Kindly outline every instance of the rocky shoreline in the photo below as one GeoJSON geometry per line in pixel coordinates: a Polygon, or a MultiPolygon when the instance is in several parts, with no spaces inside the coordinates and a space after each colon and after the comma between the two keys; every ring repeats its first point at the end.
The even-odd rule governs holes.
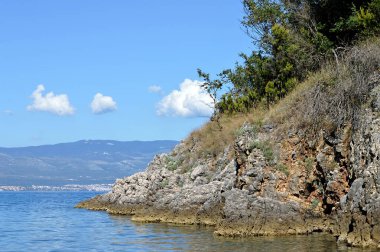
{"type": "Polygon", "coordinates": [[[133,220],[148,222],[163,222],[189,224],[210,225],[215,227],[215,234],[225,236],[240,236],[307,234],[314,232],[327,232],[337,237],[337,241],[346,243],[351,246],[367,246],[380,248],[380,94],[379,77],[367,103],[362,110],[362,115],[356,130],[352,130],[352,125],[348,124],[327,135],[322,129],[314,142],[307,141],[302,130],[288,133],[286,137],[278,137],[277,127],[273,124],[255,125],[246,123],[237,132],[235,141],[216,156],[208,155],[200,157],[195,154],[199,148],[199,142],[190,137],[179,144],[171,153],[158,155],[148,166],[147,170],[116,181],[111,192],[80,203],[76,207],[106,211],[112,214],[120,214],[131,215],[133,220]]]}

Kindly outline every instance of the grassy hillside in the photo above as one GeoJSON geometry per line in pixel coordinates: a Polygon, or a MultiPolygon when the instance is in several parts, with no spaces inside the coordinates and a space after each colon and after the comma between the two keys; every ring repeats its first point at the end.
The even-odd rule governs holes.
{"type": "Polygon", "coordinates": [[[239,131],[244,123],[250,123],[257,132],[264,129],[270,130],[275,129],[271,143],[267,142],[268,146],[276,143],[287,137],[290,132],[302,132],[306,141],[313,141],[321,131],[328,134],[348,124],[353,125],[352,130],[356,129],[361,109],[366,103],[370,90],[374,88],[374,83],[371,79],[378,75],[380,70],[380,38],[372,38],[345,50],[341,57],[326,62],[320,70],[309,74],[305,81],[301,83],[283,99],[268,109],[264,102],[247,112],[224,113],[220,115],[219,122],[212,120],[190,134],[184,142],[189,148],[196,143],[197,147],[191,155],[186,154],[184,159],[189,159],[193,156],[198,157],[207,157],[216,159],[226,148],[232,158],[233,154],[233,147],[235,139],[240,133],[239,131]]]}

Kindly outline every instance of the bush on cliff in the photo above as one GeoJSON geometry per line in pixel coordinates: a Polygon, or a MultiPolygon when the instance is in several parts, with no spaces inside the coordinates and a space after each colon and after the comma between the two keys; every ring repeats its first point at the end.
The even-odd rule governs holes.
{"type": "Polygon", "coordinates": [[[355,129],[359,120],[361,109],[368,99],[368,95],[373,88],[375,83],[371,79],[379,75],[380,65],[380,38],[373,38],[358,44],[350,49],[340,58],[326,63],[321,70],[311,75],[292,93],[270,111],[271,117],[276,123],[285,125],[289,127],[306,129],[310,136],[315,136],[319,130],[331,131],[341,127],[346,124],[350,124],[355,129]]]}
{"type": "MultiPolygon", "coordinates": [[[[245,122],[257,126],[253,131],[259,132],[266,125],[276,125],[276,133],[286,137],[289,132],[296,132],[300,130],[305,133],[305,140],[313,140],[322,129],[327,135],[335,130],[349,124],[355,131],[360,115],[362,106],[367,102],[369,92],[373,89],[374,83],[371,79],[380,74],[380,38],[371,38],[347,49],[339,58],[327,61],[321,69],[309,75],[283,99],[269,109],[260,104],[246,112],[224,113],[219,115],[219,123],[211,120],[199,129],[191,133],[185,142],[188,146],[196,145],[197,149],[189,156],[216,158],[226,150],[232,158],[234,154],[233,146],[236,138],[239,134],[238,130],[245,122]]],[[[250,146],[264,150],[255,142],[250,146]]],[[[266,142],[264,146],[269,146],[270,142],[266,142]]]]}
{"type": "Polygon", "coordinates": [[[284,97],[307,77],[310,72],[316,71],[328,60],[341,58],[345,51],[345,46],[350,46],[363,39],[378,35],[380,31],[380,0],[368,0],[364,1],[352,0],[334,1],[336,0],[243,0],[245,14],[242,23],[257,49],[250,53],[240,55],[243,62],[232,69],[223,70],[215,80],[211,79],[209,74],[198,69],[199,76],[205,80],[204,86],[216,102],[214,118],[218,119],[220,115],[225,113],[246,112],[264,102],[268,107],[284,97]],[[215,99],[224,87],[228,87],[230,91],[221,95],[220,99],[215,99]]]}
{"type": "MultiPolygon", "coordinates": [[[[217,102],[217,96],[223,86],[230,85],[231,91],[221,96],[217,103],[214,116],[211,121],[190,135],[185,142],[192,150],[185,159],[184,164],[190,164],[198,157],[216,159],[224,154],[234,158],[234,144],[238,131],[246,121],[252,125],[259,125],[258,129],[263,131],[263,125],[276,125],[276,133],[283,138],[291,132],[303,132],[305,141],[316,142],[316,138],[322,130],[327,136],[338,129],[349,125],[353,131],[357,127],[362,107],[366,102],[374,83],[371,78],[380,72],[380,39],[372,36],[379,33],[380,24],[380,0],[357,2],[352,5],[353,1],[345,1],[342,11],[330,1],[293,1],[247,0],[243,2],[246,12],[243,24],[259,49],[250,56],[242,55],[244,62],[233,70],[226,70],[219,74],[217,79],[212,80],[209,74],[199,70],[199,75],[205,79],[204,87],[217,102]],[[343,41],[341,30],[349,28],[338,25],[342,22],[360,22],[365,28],[355,30],[343,41]],[[323,20],[321,9],[338,16],[334,18],[323,20]],[[349,2],[351,7],[347,10],[344,6],[349,2]],[[305,28],[315,24],[305,32],[305,28]],[[329,5],[331,9],[326,9],[329,5]]],[[[267,162],[274,167],[284,161],[275,156],[275,162],[267,162]]],[[[273,145],[279,139],[270,139],[265,146],[273,145]]]]}

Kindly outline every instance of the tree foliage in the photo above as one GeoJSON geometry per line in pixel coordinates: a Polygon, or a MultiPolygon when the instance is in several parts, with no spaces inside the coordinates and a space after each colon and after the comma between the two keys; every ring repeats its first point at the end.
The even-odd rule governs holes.
{"type": "Polygon", "coordinates": [[[224,113],[245,112],[263,101],[269,106],[283,97],[296,86],[298,82],[303,80],[309,72],[318,69],[324,61],[336,53],[336,48],[352,44],[357,40],[365,37],[378,35],[380,31],[380,0],[243,0],[245,15],[241,23],[257,49],[248,54],[240,54],[242,63],[237,63],[233,69],[224,70],[218,75],[218,79],[211,81],[209,75],[198,69],[198,74],[205,81],[203,86],[215,102],[215,113],[224,113]],[[230,85],[230,90],[218,99],[215,94],[225,85],[230,85]]]}

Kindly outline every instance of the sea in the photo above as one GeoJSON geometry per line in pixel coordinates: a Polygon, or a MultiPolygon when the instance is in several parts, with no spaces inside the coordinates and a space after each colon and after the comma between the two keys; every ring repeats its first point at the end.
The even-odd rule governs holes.
{"type": "Polygon", "coordinates": [[[141,223],[132,221],[129,216],[112,215],[102,212],[73,208],[79,202],[94,196],[100,192],[48,192],[22,191],[20,192],[0,192],[0,251],[112,251],[216,251],[220,252],[241,251],[292,251],[296,252],[323,251],[327,252],[336,251],[372,251],[336,245],[335,238],[329,235],[318,233],[306,236],[260,237],[255,237],[247,239],[234,239],[215,236],[211,227],[191,225],[177,225],[158,223],[141,223]]]}

